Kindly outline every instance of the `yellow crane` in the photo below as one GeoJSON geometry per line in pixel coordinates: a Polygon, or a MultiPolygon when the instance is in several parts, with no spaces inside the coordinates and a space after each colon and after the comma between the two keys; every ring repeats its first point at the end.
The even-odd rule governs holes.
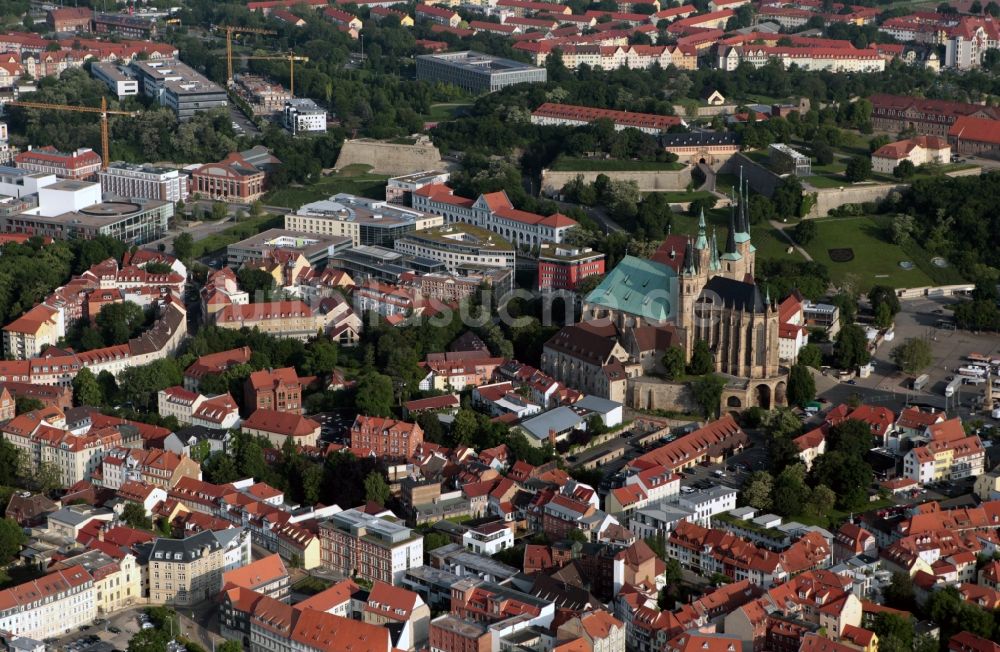
{"type": "Polygon", "coordinates": [[[249,60],[284,60],[289,62],[290,70],[290,84],[289,91],[294,98],[294,82],[295,80],[294,65],[296,61],[303,62],[308,62],[309,58],[305,56],[298,56],[291,52],[286,55],[258,56],[247,56],[242,58],[249,60]]]}
{"type": "Polygon", "coordinates": [[[114,110],[108,110],[106,98],[101,97],[101,107],[71,106],[35,102],[13,101],[7,103],[8,106],[15,106],[34,109],[64,111],[100,114],[101,126],[101,147],[102,169],[106,169],[109,161],[110,155],[108,120],[108,115],[120,115],[132,117],[139,116],[138,112],[114,110]]]}
{"type": "Polygon", "coordinates": [[[246,33],[272,35],[278,34],[274,30],[250,27],[224,26],[219,26],[225,30],[226,36],[227,72],[227,85],[233,84],[233,68],[232,37],[234,33],[246,33]]]}

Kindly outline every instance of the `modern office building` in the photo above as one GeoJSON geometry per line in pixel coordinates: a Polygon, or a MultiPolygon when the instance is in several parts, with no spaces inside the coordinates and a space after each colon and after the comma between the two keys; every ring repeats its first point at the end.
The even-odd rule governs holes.
{"type": "Polygon", "coordinates": [[[187,65],[175,60],[140,61],[136,59],[129,67],[138,78],[141,90],[144,95],[173,110],[180,121],[188,120],[197,112],[228,106],[228,99],[225,89],[211,81],[187,65]]]}
{"type": "Polygon", "coordinates": [[[107,236],[132,245],[138,245],[160,238],[166,233],[169,221],[174,213],[173,203],[159,200],[138,200],[132,201],[105,202],[86,207],[76,211],[53,216],[28,214],[24,213],[0,217],[0,231],[8,233],[27,233],[64,240],[76,238],[88,240],[101,236],[107,236]]]}
{"type": "Polygon", "coordinates": [[[442,216],[403,207],[383,201],[369,199],[341,192],[327,200],[322,200],[303,205],[294,213],[285,215],[285,228],[292,231],[349,237],[354,246],[365,245],[391,246],[395,240],[411,232],[442,226],[445,220],[442,216]]]}
{"type": "Polygon", "coordinates": [[[313,100],[306,98],[290,98],[284,103],[283,114],[284,125],[294,135],[302,133],[322,133],[327,131],[327,112],[316,104],[313,100]]]}
{"type": "Polygon", "coordinates": [[[130,73],[129,69],[115,62],[94,62],[91,66],[91,75],[96,79],[106,84],[119,99],[130,96],[137,96],[139,92],[139,81],[130,73]]]}
{"type": "Polygon", "coordinates": [[[423,565],[423,539],[420,534],[399,523],[355,509],[350,509],[337,514],[319,524],[319,530],[322,565],[350,577],[355,576],[372,582],[380,581],[395,585],[400,585],[407,570],[423,565]]]}
{"type": "Polygon", "coordinates": [[[462,223],[455,223],[424,231],[416,231],[394,241],[394,249],[404,254],[442,262],[450,273],[459,273],[485,268],[507,267],[513,269],[515,265],[515,251],[511,244],[497,234],[482,228],[462,223]]]}
{"type": "Polygon", "coordinates": [[[425,273],[446,272],[446,265],[438,261],[427,258],[408,256],[394,250],[379,246],[360,245],[338,252],[330,261],[330,266],[347,271],[357,283],[365,279],[398,284],[404,274],[415,271],[425,273]]]}
{"type": "Polygon", "coordinates": [[[127,199],[152,199],[171,202],[186,201],[188,196],[188,178],[175,169],[148,165],[139,165],[118,161],[108,165],[107,169],[100,171],[98,175],[102,192],[108,194],[127,199]]]}
{"type": "Polygon", "coordinates": [[[422,55],[416,57],[416,76],[419,81],[440,82],[453,84],[473,93],[482,93],[493,92],[505,87],[521,83],[544,83],[547,79],[547,69],[474,51],[456,52],[422,55]]]}
{"type": "Polygon", "coordinates": [[[313,265],[324,263],[349,248],[352,240],[345,236],[340,236],[300,232],[283,229],[270,229],[259,234],[227,246],[227,261],[230,266],[237,267],[248,260],[261,260],[267,258],[277,249],[298,251],[313,265]]]}

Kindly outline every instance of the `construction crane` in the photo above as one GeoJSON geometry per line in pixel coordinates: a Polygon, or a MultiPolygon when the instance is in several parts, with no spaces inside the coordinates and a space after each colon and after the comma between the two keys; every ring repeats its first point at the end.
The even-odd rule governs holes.
{"type": "Polygon", "coordinates": [[[251,27],[219,26],[226,31],[227,76],[227,85],[233,84],[233,65],[232,42],[232,37],[234,33],[246,33],[272,35],[278,34],[273,30],[251,27]]]}
{"type": "Polygon", "coordinates": [[[283,60],[289,62],[290,70],[290,82],[289,89],[290,93],[294,98],[294,83],[295,79],[294,74],[294,65],[296,61],[303,62],[308,62],[310,58],[303,56],[298,56],[291,52],[286,55],[260,56],[247,56],[242,58],[249,60],[283,60]]]}
{"type": "Polygon", "coordinates": [[[133,117],[138,116],[138,112],[130,111],[108,110],[106,98],[101,97],[101,107],[69,106],[54,104],[33,102],[15,101],[8,102],[6,106],[15,106],[34,109],[91,113],[100,114],[101,126],[101,147],[102,169],[107,169],[110,156],[108,115],[119,115],[133,117]]]}

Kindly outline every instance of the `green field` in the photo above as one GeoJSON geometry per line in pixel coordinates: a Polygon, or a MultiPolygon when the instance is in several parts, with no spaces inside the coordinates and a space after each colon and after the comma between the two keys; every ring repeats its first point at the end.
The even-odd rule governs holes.
{"type": "Polygon", "coordinates": [[[269,205],[287,207],[296,209],[303,204],[327,198],[338,193],[348,193],[375,199],[384,199],[384,192],[388,176],[384,175],[370,174],[368,166],[349,166],[335,174],[325,176],[313,184],[302,186],[291,186],[270,192],[265,198],[264,203],[269,205]]]}
{"type": "Polygon", "coordinates": [[[433,122],[439,122],[453,119],[465,111],[467,108],[472,106],[472,103],[440,103],[431,105],[429,112],[424,116],[426,121],[433,122]]]}
{"type": "Polygon", "coordinates": [[[851,185],[846,179],[830,176],[823,176],[813,175],[815,176],[804,177],[802,180],[816,188],[837,188],[851,185]]]}
{"type": "Polygon", "coordinates": [[[550,168],[555,171],[617,172],[622,171],[675,171],[685,168],[684,164],[677,162],[661,162],[651,161],[590,159],[571,157],[560,157],[551,164],[550,168]]]}
{"type": "Polygon", "coordinates": [[[818,231],[817,237],[804,247],[814,260],[828,267],[832,282],[839,284],[850,274],[855,276],[861,288],[866,290],[877,283],[897,288],[919,287],[933,284],[932,279],[921,268],[920,262],[912,259],[903,249],[885,239],[883,228],[871,217],[841,218],[815,219],[818,231]],[[828,249],[851,248],[855,257],[849,262],[834,262],[831,258],[828,249]],[[899,267],[899,261],[910,260],[918,266],[907,271],[899,267]]]}
{"type": "Polygon", "coordinates": [[[284,223],[284,216],[267,214],[256,218],[248,218],[241,220],[235,225],[201,240],[195,242],[193,246],[193,257],[198,258],[208,253],[222,249],[231,244],[247,238],[272,228],[281,228],[284,223]]]}

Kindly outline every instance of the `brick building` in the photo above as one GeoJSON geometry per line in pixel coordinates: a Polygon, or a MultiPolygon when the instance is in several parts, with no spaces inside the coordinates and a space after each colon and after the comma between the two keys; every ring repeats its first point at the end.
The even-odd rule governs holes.
{"type": "Polygon", "coordinates": [[[545,244],[540,246],[538,261],[538,290],[574,290],[579,281],[590,276],[605,274],[605,257],[603,253],[594,251],[589,248],[545,244]]]}
{"type": "Polygon", "coordinates": [[[303,414],[302,401],[302,391],[303,381],[298,376],[293,366],[287,368],[262,370],[251,373],[245,384],[245,404],[248,410],[266,409],[297,414],[303,414]]]}
{"type": "Polygon", "coordinates": [[[261,198],[265,192],[266,179],[269,169],[280,162],[263,147],[257,147],[244,152],[232,152],[219,162],[202,165],[192,173],[192,192],[200,193],[203,197],[218,200],[249,204],[261,198]]]}
{"type": "Polygon", "coordinates": [[[374,417],[359,415],[356,419],[351,429],[351,448],[371,449],[377,456],[395,458],[409,458],[423,441],[423,432],[420,426],[414,423],[409,423],[388,418],[374,417]]]}

